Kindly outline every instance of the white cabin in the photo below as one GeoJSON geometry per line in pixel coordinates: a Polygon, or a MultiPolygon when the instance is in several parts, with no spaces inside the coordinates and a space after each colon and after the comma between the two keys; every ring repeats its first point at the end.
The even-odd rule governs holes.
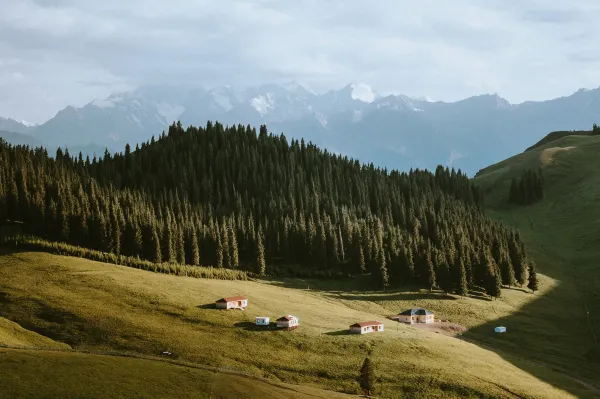
{"type": "Polygon", "coordinates": [[[256,317],[255,320],[255,324],[258,326],[269,326],[270,322],[270,318],[268,317],[256,317]]]}
{"type": "Polygon", "coordinates": [[[276,320],[277,327],[280,328],[286,328],[290,329],[297,328],[299,325],[299,319],[296,317],[292,315],[287,315],[276,320]]]}
{"type": "Polygon", "coordinates": [[[375,332],[379,332],[384,331],[384,324],[380,322],[376,321],[370,321],[368,322],[361,322],[351,325],[349,329],[351,333],[359,334],[363,334],[375,332]]]}
{"type": "Polygon", "coordinates": [[[235,296],[233,297],[228,297],[222,298],[216,301],[216,307],[219,309],[243,309],[247,307],[248,303],[248,299],[243,296],[235,296]]]}

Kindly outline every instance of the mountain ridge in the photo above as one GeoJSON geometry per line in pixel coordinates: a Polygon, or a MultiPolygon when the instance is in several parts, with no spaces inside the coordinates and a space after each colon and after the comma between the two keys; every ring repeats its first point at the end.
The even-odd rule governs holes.
{"type": "Polygon", "coordinates": [[[267,125],[270,131],[298,139],[303,138],[325,148],[391,169],[407,170],[412,167],[433,169],[441,162],[457,167],[471,175],[486,165],[514,155],[551,131],[587,129],[600,118],[600,89],[579,90],[570,95],[544,101],[527,101],[514,105],[496,93],[473,96],[456,102],[428,101],[400,94],[381,95],[364,83],[351,83],[339,89],[320,94],[295,81],[283,84],[267,84],[243,89],[230,86],[219,86],[210,88],[171,86],[145,86],[131,91],[113,94],[103,99],[96,99],[81,107],[67,106],[46,122],[37,126],[29,127],[9,119],[0,119],[0,130],[26,133],[43,142],[55,146],[81,146],[95,144],[114,152],[128,143],[132,145],[143,142],[167,129],[172,122],[179,120],[185,125],[205,125],[208,120],[217,120],[224,124],[267,125]],[[480,146],[483,136],[486,143],[480,146]],[[405,148],[400,153],[394,149],[405,148]]]}

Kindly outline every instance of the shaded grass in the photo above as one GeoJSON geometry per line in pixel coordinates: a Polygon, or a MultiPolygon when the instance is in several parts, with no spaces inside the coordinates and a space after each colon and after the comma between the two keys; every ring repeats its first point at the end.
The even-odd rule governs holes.
{"type": "Polygon", "coordinates": [[[529,257],[535,260],[540,271],[556,281],[554,288],[544,295],[540,295],[520,312],[500,319],[499,323],[511,325],[509,333],[501,336],[485,337],[484,330],[493,326],[485,325],[471,331],[471,337],[496,348],[518,352],[525,345],[529,357],[549,363],[550,367],[568,372],[598,386],[600,369],[593,353],[600,352],[598,341],[600,330],[600,237],[598,226],[600,222],[600,161],[600,137],[567,136],[530,150],[485,169],[473,180],[487,193],[486,202],[490,216],[520,230],[529,257]],[[512,177],[520,175],[524,170],[542,167],[545,182],[544,199],[535,205],[522,207],[508,205],[506,201],[512,177]],[[550,150],[554,151],[551,163],[544,164],[544,155],[550,150]],[[574,147],[568,151],[556,151],[552,149],[574,147]]]}
{"type": "Polygon", "coordinates": [[[70,349],[70,346],[64,343],[57,342],[47,337],[28,330],[17,324],[0,316],[0,345],[19,346],[32,346],[46,348],[70,349]]]}
{"type": "MultiPolygon", "coordinates": [[[[279,287],[267,283],[196,279],[159,274],[86,260],[39,253],[14,253],[0,256],[0,289],[13,303],[9,316],[16,322],[27,319],[37,328],[44,329],[46,321],[38,316],[36,308],[27,305],[29,299],[40,299],[55,312],[69,312],[84,321],[84,331],[100,331],[102,339],[77,341],[75,349],[117,350],[155,356],[169,350],[180,360],[200,364],[237,369],[256,376],[354,394],[358,392],[357,376],[361,363],[369,350],[373,351],[382,397],[463,397],[466,391],[473,397],[530,397],[559,398],[570,397],[564,389],[584,398],[587,391],[573,380],[542,366],[531,365],[541,377],[562,388],[557,389],[512,365],[511,361],[464,341],[420,330],[385,320],[388,309],[372,302],[341,300],[324,293],[279,287]],[[244,329],[259,315],[277,317],[290,313],[300,317],[300,328],[292,332],[280,331],[266,333],[244,329]],[[245,312],[205,309],[198,306],[233,293],[249,296],[249,306],[245,312]],[[346,330],[353,322],[380,319],[386,324],[386,331],[380,334],[358,335],[329,335],[325,333],[346,330]]],[[[466,301],[489,303],[472,299],[466,301]]],[[[456,300],[442,303],[460,303],[456,300]]]]}

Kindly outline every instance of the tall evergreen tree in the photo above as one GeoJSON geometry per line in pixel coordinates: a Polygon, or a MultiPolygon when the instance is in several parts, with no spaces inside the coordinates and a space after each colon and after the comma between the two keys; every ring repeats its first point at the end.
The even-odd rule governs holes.
{"type": "Polygon", "coordinates": [[[264,276],[266,273],[266,266],[264,250],[263,239],[263,234],[261,229],[259,228],[257,235],[256,263],[256,273],[260,276],[264,276]]]}
{"type": "Polygon", "coordinates": [[[375,389],[375,377],[374,366],[369,356],[367,356],[364,360],[360,370],[359,383],[361,388],[366,396],[371,396],[375,389]]]}
{"type": "Polygon", "coordinates": [[[535,262],[531,260],[530,260],[528,264],[528,283],[527,287],[532,290],[533,293],[539,289],[539,281],[537,275],[535,262]]]}

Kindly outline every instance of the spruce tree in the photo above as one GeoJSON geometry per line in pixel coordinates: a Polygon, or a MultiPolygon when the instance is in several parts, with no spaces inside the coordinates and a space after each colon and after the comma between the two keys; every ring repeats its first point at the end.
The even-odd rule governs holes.
{"type": "Polygon", "coordinates": [[[259,228],[257,235],[256,261],[256,273],[260,276],[264,276],[266,273],[266,266],[263,241],[263,234],[261,229],[259,228]]]}
{"type": "Polygon", "coordinates": [[[153,249],[152,254],[150,260],[154,262],[155,263],[161,263],[162,261],[162,254],[160,242],[160,238],[158,232],[157,226],[153,223],[152,230],[152,247],[153,249]]]}
{"type": "Polygon", "coordinates": [[[235,231],[232,225],[229,226],[230,254],[230,267],[236,270],[239,266],[239,256],[238,243],[235,231]]]}
{"type": "Polygon", "coordinates": [[[198,239],[197,235],[196,230],[193,226],[191,229],[190,236],[190,240],[189,244],[191,248],[191,258],[189,264],[196,266],[200,266],[200,252],[198,243],[198,239]]]}
{"type": "Polygon", "coordinates": [[[448,265],[444,260],[438,267],[437,274],[436,272],[437,277],[437,281],[440,288],[446,295],[452,291],[454,286],[450,270],[448,265]]]}
{"type": "Polygon", "coordinates": [[[380,288],[385,289],[389,287],[389,278],[387,268],[385,250],[381,247],[378,252],[377,260],[378,266],[379,284],[380,288]]]}
{"type": "Polygon", "coordinates": [[[364,360],[360,370],[359,383],[362,390],[365,396],[370,396],[374,393],[375,387],[375,379],[374,366],[369,356],[367,356],[364,360]]]}
{"type": "Polygon", "coordinates": [[[457,290],[458,294],[462,296],[467,296],[468,294],[468,286],[465,265],[465,263],[462,257],[458,257],[458,267],[459,277],[458,281],[457,290]]]}
{"type": "Polygon", "coordinates": [[[539,289],[539,281],[537,275],[535,262],[532,260],[530,260],[528,266],[528,283],[527,287],[532,290],[533,293],[539,289]]]}

